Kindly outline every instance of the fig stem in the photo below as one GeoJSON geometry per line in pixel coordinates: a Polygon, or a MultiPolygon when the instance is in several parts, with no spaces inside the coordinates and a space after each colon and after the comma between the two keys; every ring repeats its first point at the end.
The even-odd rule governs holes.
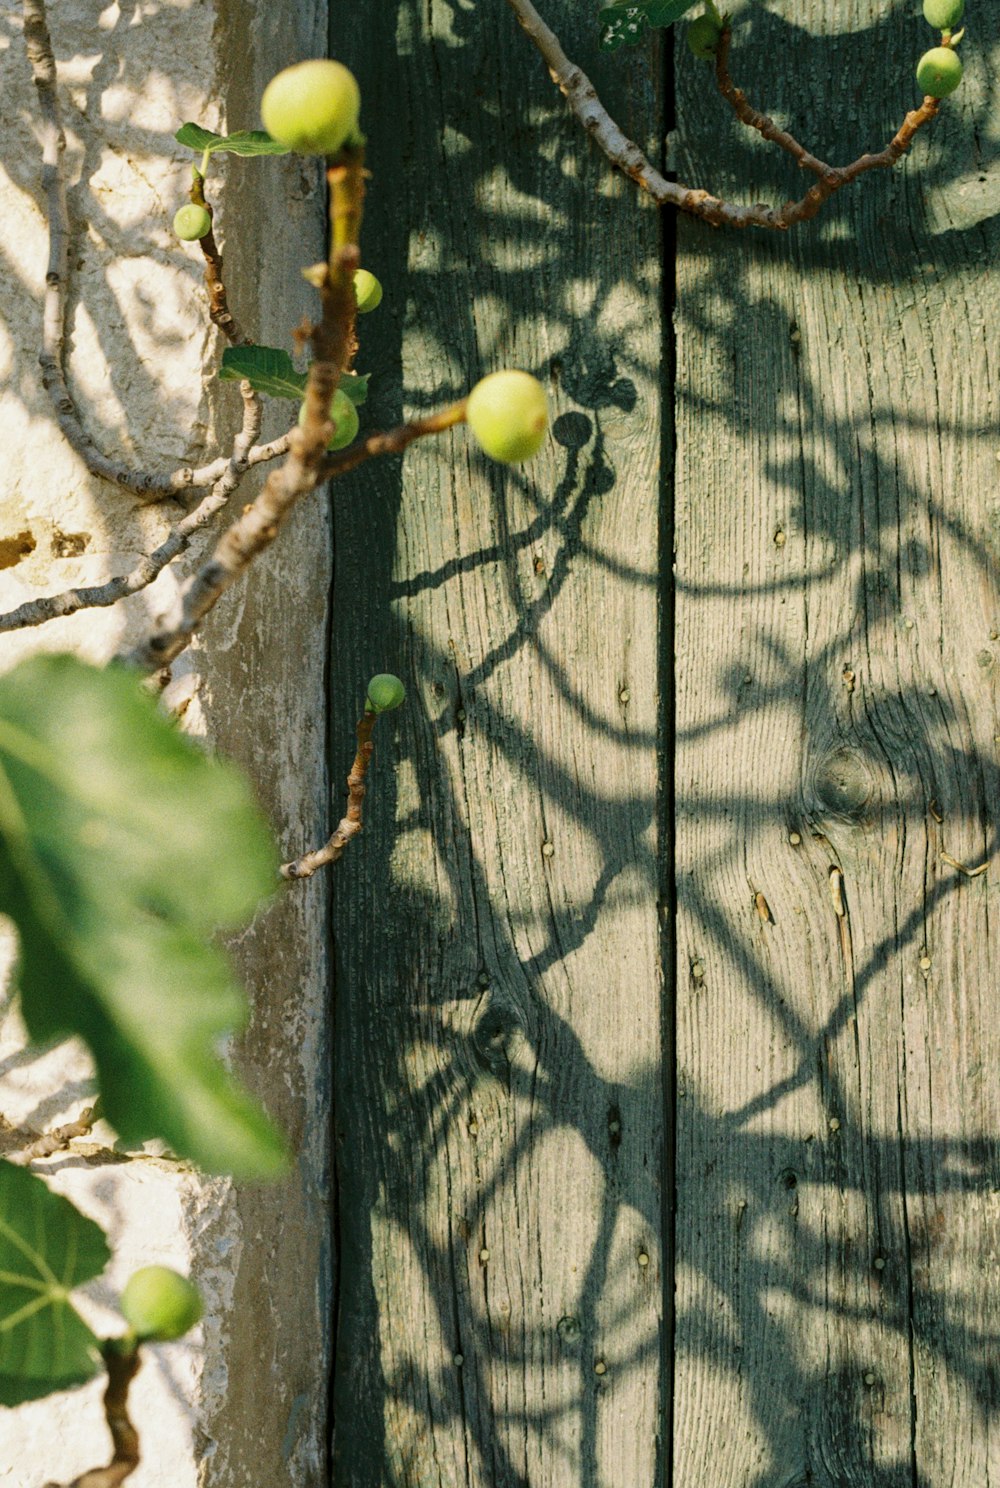
{"type": "MultiPolygon", "coordinates": [[[[108,1382],[104,1396],[104,1411],[113,1446],[113,1456],[106,1466],[88,1470],[73,1480],[66,1488],[116,1488],[135,1471],[140,1461],[140,1446],[138,1434],[128,1414],[128,1396],[130,1385],[140,1366],[141,1360],[138,1345],[122,1351],[123,1339],[108,1339],[102,1345],[102,1355],[108,1374],[108,1382]]],[[[60,1485],[49,1483],[45,1488],[60,1488],[60,1485]]]]}

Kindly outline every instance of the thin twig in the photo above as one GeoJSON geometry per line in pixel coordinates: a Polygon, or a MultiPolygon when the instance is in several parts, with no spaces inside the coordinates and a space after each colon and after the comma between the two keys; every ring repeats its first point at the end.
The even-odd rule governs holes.
{"type": "MultiPolygon", "coordinates": [[[[225,504],[250,460],[241,461],[241,451],[248,436],[247,420],[249,408],[245,393],[244,429],[227,464],[227,475],[184,519],[175,526],[157,549],[145,556],[129,573],[117,576],[101,585],[75,589],[25,602],[13,610],[0,615],[0,633],[36,626],[87,608],[107,607],[149,586],[171,561],[187,550],[194,534],[204,528],[225,504]]],[[[318,482],[324,482],[345,474],[376,456],[402,453],[415,439],[443,432],[465,420],[466,400],[461,400],[439,412],[383,432],[374,432],[347,449],[326,457],[319,471],[318,482]]],[[[241,382],[241,391],[249,386],[241,382]]]]}
{"type": "Polygon", "coordinates": [[[149,586],[172,561],[187,550],[194,535],[207,526],[215,515],[222,510],[240,482],[248,466],[248,453],[260,429],[262,412],[259,398],[244,380],[240,385],[243,402],[243,425],[225,469],[209,494],[169,532],[164,541],[127,573],[115,577],[101,585],[75,589],[25,602],[12,611],[0,615],[0,633],[36,626],[56,618],[71,615],[85,608],[106,607],[149,586]]]}
{"type": "Polygon", "coordinates": [[[35,1137],[24,1147],[7,1154],[7,1160],[23,1166],[67,1149],[74,1139],[90,1135],[100,1113],[99,1101],[95,1101],[94,1105],[85,1109],[76,1120],[35,1137]]]}
{"type": "MultiPolygon", "coordinates": [[[[107,1466],[88,1470],[73,1480],[66,1488],[116,1488],[135,1471],[140,1459],[138,1434],[128,1415],[127,1406],[129,1387],[141,1363],[138,1347],[123,1353],[110,1344],[103,1347],[102,1353],[108,1373],[108,1383],[104,1397],[105,1416],[113,1444],[113,1456],[107,1466]]],[[[59,1484],[49,1483],[45,1488],[60,1488],[59,1484]]]]}
{"type": "Polygon", "coordinates": [[[748,127],[756,130],[766,139],[777,144],[791,155],[801,167],[810,170],[821,178],[830,170],[829,166],[811,154],[788,132],[778,127],[771,118],[757,111],[749,104],[744,93],[733,84],[728,65],[732,36],[730,27],[723,27],[715,54],[715,76],[720,93],[730,104],[739,119],[748,127]]]}
{"type": "Polygon", "coordinates": [[[383,455],[401,453],[418,438],[444,432],[465,420],[467,400],[463,399],[432,415],[400,425],[388,431],[372,433],[348,448],[327,457],[320,470],[320,480],[334,479],[354,469],[371,458],[383,455]]]}
{"type": "Polygon", "coordinates": [[[730,76],[728,62],[731,43],[731,32],[728,27],[723,30],[716,52],[716,80],[722,96],[728,101],[741,122],[792,155],[800,167],[817,175],[818,183],[797,202],[787,203],[779,210],[783,226],[811,219],[834,193],[870,169],[893,167],[907,150],[919,128],[938,114],[940,101],[927,95],[919,109],[907,113],[903,124],[888,146],[878,153],[866,153],[845,167],[834,167],[814,156],[791,134],[777,126],[771,118],[752,107],[742,90],[738,89],[730,76]]]}
{"type": "Polygon", "coordinates": [[[321,286],[322,318],[311,334],[314,356],[306,381],[304,423],[289,434],[289,453],[283,465],[270,474],[260,494],[223,535],[210,558],[183,585],[174,611],[153,633],[119,659],[150,671],[160,670],[186,647],[205,615],[240,576],[256,556],[271,545],[295,505],[319,485],[331,428],[328,411],[347,356],[357,308],[352,280],[359,261],[357,242],[363,206],[365,170],[363,148],[344,150],[343,157],[329,168],[331,243],[327,272],[321,286]]]}
{"type": "Polygon", "coordinates": [[[339,859],[349,842],[362,831],[362,806],[366,791],[366,776],[374,746],[371,736],[377,714],[366,711],[357,723],[357,750],[351,770],[347,778],[348,792],[348,806],[345,814],[324,846],[307,853],[281,867],[280,874],[285,880],[299,880],[311,877],[318,869],[339,859]]]}
{"type": "MultiPolygon", "coordinates": [[[[214,237],[214,229],[210,229],[199,241],[205,262],[204,276],[209,300],[209,315],[212,323],[216,325],[233,345],[245,345],[245,336],[230,311],[223,276],[223,263],[222,256],[214,237]]],[[[214,207],[204,196],[204,178],[196,168],[193,174],[190,196],[192,203],[205,208],[214,224],[214,207]]]]}
{"type": "MultiPolygon", "coordinates": [[[[167,474],[138,470],[102,454],[85,431],[64,373],[65,332],[69,245],[71,237],[63,163],[66,145],[56,84],[56,68],[47,22],[45,0],[23,0],[25,44],[41,112],[42,176],[49,229],[49,249],[43,309],[42,349],[39,357],[43,385],[50,398],[60,431],[90,472],[149,502],[179,496],[183,491],[208,487],[223,476],[230,462],[223,456],[201,467],[183,466],[167,474]]],[[[283,439],[255,449],[246,463],[253,466],[286,453],[287,443],[283,439]]]]}
{"type": "MultiPolygon", "coordinates": [[[[755,128],[759,118],[774,131],[766,136],[785,147],[801,150],[799,163],[821,175],[819,180],[802,199],[774,208],[764,204],[740,205],[726,202],[706,191],[667,181],[609,115],[587,75],[567,58],[556,35],[542,19],[531,0],[507,0],[519,22],[544,59],[553,80],[588,133],[593,137],[611,162],[660,205],[673,206],[714,226],[726,225],[739,228],[754,226],[783,231],[794,223],[811,218],[833,193],[869,169],[893,165],[908,147],[918,129],[938,112],[938,100],[926,97],[920,109],[907,114],[897,134],[883,152],[864,155],[848,166],[839,168],[823,165],[788,136],[746,104],[755,128]]],[[[728,34],[725,30],[720,48],[728,47],[728,34]]]]}

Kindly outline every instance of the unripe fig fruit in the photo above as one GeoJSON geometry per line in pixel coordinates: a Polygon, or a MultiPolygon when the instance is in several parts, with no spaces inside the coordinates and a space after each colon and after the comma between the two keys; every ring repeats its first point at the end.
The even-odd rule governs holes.
{"type": "Polygon", "coordinates": [[[261,102],[261,116],[266,130],[273,138],[293,151],[306,154],[335,154],[357,130],[360,105],[360,91],[354,75],[341,63],[331,60],[315,59],[296,64],[277,74],[266,87],[261,102]]]}
{"type": "Polygon", "coordinates": [[[689,23],[686,32],[688,44],[695,56],[704,60],[714,60],[715,55],[722,32],[718,23],[711,14],[703,14],[689,23]]]}
{"type": "Polygon", "coordinates": [[[953,48],[941,46],[928,51],[922,56],[917,66],[916,75],[918,85],[924,94],[940,99],[950,94],[958,87],[963,75],[963,63],[953,48]]]}
{"type": "Polygon", "coordinates": [[[936,29],[943,31],[949,31],[955,28],[962,19],[965,0],[924,0],[923,7],[923,14],[928,23],[936,29]]]}
{"type": "Polygon", "coordinates": [[[405,698],[405,689],[400,679],[392,674],[378,674],[370,679],[367,690],[366,711],[379,713],[397,708],[402,704],[405,698]]]}
{"type": "Polygon", "coordinates": [[[179,239],[186,241],[199,240],[208,234],[212,226],[212,218],[205,207],[192,202],[180,207],[173,218],[173,229],[179,239]]]}
{"type": "Polygon", "coordinates": [[[523,371],[510,370],[491,373],[476,384],[467,400],[467,422],[476,440],[487,455],[500,462],[514,462],[528,459],[537,452],[543,442],[548,421],[546,392],[538,380],[523,371]]]}
{"type": "Polygon", "coordinates": [[[358,313],[364,314],[376,309],[381,302],[383,294],[382,286],[376,276],[366,269],[361,268],[355,271],[354,278],[354,286],[357,302],[358,313]]]}
{"type": "MultiPolygon", "coordinates": [[[[359,417],[354,403],[339,387],[335,392],[331,402],[329,416],[334,426],[334,433],[327,446],[329,450],[339,450],[350,444],[357,435],[359,427],[359,417]]],[[[305,402],[300,409],[298,421],[301,426],[305,423],[305,402]]]]}
{"type": "Polygon", "coordinates": [[[178,1339],[196,1325],[202,1315],[202,1302],[197,1287],[171,1268],[155,1265],[136,1271],[125,1285],[120,1302],[121,1311],[139,1339],[164,1342],[178,1339]]]}

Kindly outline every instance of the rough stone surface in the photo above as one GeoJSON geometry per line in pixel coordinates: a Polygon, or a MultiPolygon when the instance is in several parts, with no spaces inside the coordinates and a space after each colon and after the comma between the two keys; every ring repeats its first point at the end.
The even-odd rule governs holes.
{"type": "MultiPolygon", "coordinates": [[[[252,1020],[233,1057],[293,1142],[293,1175],[276,1189],[236,1192],[227,1180],[207,1180],[157,1152],[113,1155],[108,1127],[35,1167],[110,1231],[114,1264],[80,1300],[97,1326],[115,1330],[114,1299],[131,1270],[159,1261],[193,1273],[206,1298],[206,1319],[190,1339],[151,1351],[132,1395],[144,1449],[134,1488],[320,1483],[324,1463],[329,1269],[326,1176],[325,892],[319,885],[273,903],[232,949],[251,996],[252,1020]]],[[[239,425],[239,394],[213,377],[222,346],[207,320],[198,245],[179,245],[169,229],[173,213],[186,197],[190,156],[172,137],[186,118],[220,129],[258,127],[257,100],[267,78],[282,64],[324,51],[325,6],[282,1],[263,10],[234,0],[93,6],[68,0],[50,15],[66,130],[70,211],[75,234],[68,319],[67,376],[87,430],[105,452],[157,470],[211,458],[239,425]]],[[[37,368],[46,249],[34,91],[24,51],[19,7],[7,1],[0,9],[0,73],[5,125],[0,154],[0,437],[0,614],[38,595],[99,582],[128,569],[163,536],[180,507],[148,506],[90,476],[55,427],[37,368]]],[[[326,826],[324,627],[329,561],[328,516],[317,497],[260,567],[260,595],[234,592],[176,668],[167,699],[191,729],[248,767],[279,835],[295,850],[319,840],[326,826]]],[[[297,270],[321,252],[323,199],[319,172],[300,160],[241,162],[217,158],[209,182],[234,310],[251,338],[286,346],[312,299],[297,270]]],[[[98,1384],[3,1415],[0,1483],[21,1487],[70,1478],[109,1455],[98,1384]]],[[[92,1098],[87,1053],[76,1045],[26,1052],[16,1010],[7,1002],[0,1025],[0,1114],[9,1126],[39,1131],[73,1119],[92,1098]]],[[[41,650],[66,650],[102,662],[167,606],[175,579],[169,573],[124,604],[0,637],[0,671],[41,650]]],[[[290,404],[267,412],[264,438],[288,427],[290,404]]],[[[236,495],[236,511],[260,485],[251,479],[236,495]]],[[[0,969],[10,964],[10,933],[0,940],[0,969]]]]}

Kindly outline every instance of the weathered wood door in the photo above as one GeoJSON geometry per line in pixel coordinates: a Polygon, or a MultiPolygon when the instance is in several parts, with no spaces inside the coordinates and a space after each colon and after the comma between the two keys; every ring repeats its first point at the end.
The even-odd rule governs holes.
{"type": "MultiPolygon", "coordinates": [[[[736,234],[657,214],[584,138],[502,0],[334,0],[332,47],[362,73],[373,172],[364,253],[387,287],[383,309],[362,327],[378,422],[437,406],[497,366],[522,366],[547,381],[555,413],[551,442],[524,469],[489,466],[458,431],[336,488],[331,750],[347,766],[352,702],[370,671],[399,670],[411,698],[377,748],[365,836],[335,880],[338,1236],[334,1481],[338,1488],[975,1488],[1000,1483],[1000,1041],[996,970],[998,779],[998,169],[995,40],[970,0],[966,83],[901,166],[845,191],[820,219],[787,235],[736,234]]],[[[915,5],[783,3],[738,5],[733,69],[750,94],[835,162],[886,143],[915,99],[913,64],[931,40],[915,5]]],[[[627,131],[658,159],[677,115],[669,161],[683,179],[737,199],[781,201],[803,189],[789,161],[741,131],[682,42],[601,59],[591,5],[547,0],[542,9],[627,131]]]]}

